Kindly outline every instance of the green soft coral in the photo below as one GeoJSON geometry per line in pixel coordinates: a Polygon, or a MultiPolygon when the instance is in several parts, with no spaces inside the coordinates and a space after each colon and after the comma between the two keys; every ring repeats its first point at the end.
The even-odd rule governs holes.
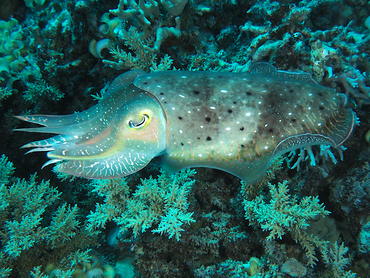
{"type": "Polygon", "coordinates": [[[26,83],[27,89],[27,90],[23,92],[23,98],[27,101],[33,102],[34,103],[38,103],[39,100],[44,97],[55,101],[59,101],[60,99],[64,97],[64,93],[54,86],[48,84],[45,80],[41,79],[32,83],[28,82],[26,83]]]}
{"type": "Polygon", "coordinates": [[[148,229],[157,224],[157,229],[152,230],[153,233],[167,233],[170,238],[174,237],[179,240],[183,229],[181,225],[196,221],[192,217],[192,213],[187,213],[188,205],[187,198],[195,181],[190,178],[196,173],[195,170],[187,169],[172,175],[168,175],[163,172],[155,179],[151,177],[147,179],[142,179],[141,184],[136,186],[136,190],[132,193],[127,183],[127,179],[123,178],[110,180],[95,180],[93,183],[94,191],[104,198],[104,204],[97,204],[95,211],[90,213],[88,217],[89,223],[88,230],[94,230],[100,227],[105,227],[106,222],[112,220],[118,224],[121,232],[131,229],[136,237],[139,233],[143,233],[148,229]]]}
{"type": "Polygon", "coordinates": [[[61,194],[58,190],[51,186],[49,181],[38,182],[36,174],[31,176],[29,180],[12,177],[15,168],[4,154],[0,159],[0,277],[6,277],[10,275],[17,277],[29,277],[29,272],[36,266],[50,264],[68,269],[74,267],[63,262],[80,249],[84,252],[89,245],[93,245],[96,239],[97,232],[87,232],[83,223],[78,220],[80,213],[77,206],[71,206],[67,204],[55,206],[61,194]]]}
{"type": "Polygon", "coordinates": [[[164,233],[168,233],[170,239],[174,236],[176,237],[177,241],[179,241],[181,236],[180,232],[185,231],[183,230],[185,229],[181,228],[184,223],[189,224],[196,221],[192,218],[193,213],[185,213],[181,210],[177,208],[170,208],[165,216],[161,216],[161,220],[158,226],[159,227],[151,232],[156,233],[160,233],[161,235],[164,233]]]}
{"type": "Polygon", "coordinates": [[[324,205],[319,203],[318,197],[304,197],[300,200],[295,196],[289,195],[288,182],[284,181],[276,186],[268,182],[271,198],[268,203],[261,195],[252,200],[244,199],[244,207],[246,212],[245,217],[249,220],[251,225],[260,226],[265,231],[269,232],[267,240],[281,239],[285,233],[290,233],[294,240],[299,243],[305,249],[308,260],[308,265],[313,266],[317,260],[314,249],[318,248],[322,251],[327,250],[327,242],[311,234],[307,234],[306,230],[309,226],[309,221],[315,219],[320,216],[325,216],[331,213],[325,209],[324,205]]]}
{"type": "MultiPolygon", "coordinates": [[[[8,183],[11,176],[13,175],[15,168],[12,162],[8,161],[8,158],[4,155],[3,154],[0,158],[0,188],[5,188],[5,184],[7,184],[8,183]]],[[[3,202],[0,202],[0,203],[1,204],[3,202]]],[[[0,200],[2,201],[4,200],[0,200]]]]}
{"type": "Polygon", "coordinates": [[[3,247],[2,251],[12,258],[19,257],[24,250],[28,250],[41,240],[47,236],[47,228],[41,228],[41,222],[46,208],[55,202],[59,198],[60,194],[56,189],[50,187],[49,182],[45,181],[38,183],[36,181],[36,175],[32,175],[29,181],[24,180],[19,180],[8,187],[2,185],[0,189],[1,204],[8,203],[8,206],[2,206],[0,227],[2,231],[2,235],[1,239],[3,247]]]}

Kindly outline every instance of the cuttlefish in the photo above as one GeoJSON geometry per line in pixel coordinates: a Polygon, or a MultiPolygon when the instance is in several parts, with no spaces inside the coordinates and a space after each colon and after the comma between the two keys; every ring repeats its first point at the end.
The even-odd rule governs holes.
{"type": "Polygon", "coordinates": [[[164,168],[171,172],[190,167],[206,167],[219,169],[233,174],[249,183],[257,182],[264,174],[271,160],[280,155],[293,150],[316,145],[329,145],[338,149],[350,136],[356,123],[356,115],[350,108],[346,108],[346,96],[316,83],[309,74],[284,71],[278,70],[270,64],[258,63],[252,66],[249,73],[173,71],[146,73],[142,71],[131,71],[120,75],[113,81],[99,103],[85,111],[69,115],[34,115],[16,116],[21,120],[42,125],[43,127],[16,129],[20,131],[50,133],[58,135],[47,139],[26,144],[22,148],[34,148],[28,152],[39,151],[46,151],[50,160],[46,164],[56,163],[56,170],[67,174],[96,179],[122,177],[136,172],[145,167],[154,157],[161,156],[164,168]]]}

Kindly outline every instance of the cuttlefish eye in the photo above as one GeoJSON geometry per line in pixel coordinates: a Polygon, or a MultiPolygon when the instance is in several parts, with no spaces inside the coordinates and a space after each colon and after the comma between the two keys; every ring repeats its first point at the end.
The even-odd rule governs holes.
{"type": "Polygon", "coordinates": [[[133,130],[136,129],[141,129],[147,126],[150,122],[150,118],[148,114],[143,113],[142,116],[143,117],[141,121],[137,123],[136,123],[131,120],[129,120],[127,124],[129,128],[133,130]]]}

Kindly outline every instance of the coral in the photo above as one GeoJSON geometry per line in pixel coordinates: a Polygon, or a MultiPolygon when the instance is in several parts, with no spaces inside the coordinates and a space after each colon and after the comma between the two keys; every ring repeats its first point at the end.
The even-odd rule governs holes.
{"type": "MultiPolygon", "coordinates": [[[[79,248],[84,248],[96,240],[97,232],[90,233],[84,232],[84,226],[78,219],[79,210],[76,205],[72,207],[65,204],[58,206],[52,216],[48,213],[62,194],[52,187],[48,181],[42,181],[38,184],[36,175],[31,176],[29,181],[13,178],[15,181],[10,185],[11,175],[14,169],[13,165],[3,155],[0,162],[0,168],[5,172],[2,172],[2,181],[0,185],[0,229],[1,233],[0,258],[0,271],[5,275],[4,273],[10,273],[10,269],[15,269],[14,275],[24,277],[35,266],[48,263],[61,264],[64,258],[69,256],[79,248]]],[[[67,265],[67,270],[71,267],[67,265]]]]}
{"type": "Polygon", "coordinates": [[[270,29],[271,22],[267,23],[268,26],[257,26],[253,25],[251,21],[247,21],[244,25],[239,27],[239,30],[243,32],[250,32],[254,34],[262,34],[267,33],[270,29]]]}
{"type": "Polygon", "coordinates": [[[330,267],[332,272],[330,277],[339,278],[352,278],[356,277],[356,274],[351,271],[345,271],[345,268],[347,268],[351,261],[351,259],[345,257],[348,251],[348,247],[345,247],[343,242],[340,246],[336,241],[329,250],[323,250],[323,259],[327,267],[330,267]]]}
{"type": "Polygon", "coordinates": [[[131,27],[128,31],[122,30],[122,38],[126,46],[135,53],[134,57],[131,52],[127,52],[119,49],[118,47],[115,49],[111,48],[110,52],[117,61],[117,62],[112,61],[108,60],[103,60],[103,64],[104,63],[114,68],[119,69],[131,69],[129,68],[148,70],[157,56],[144,48],[147,45],[151,43],[148,41],[144,41],[139,38],[136,30],[131,27]]]}
{"type": "Polygon", "coordinates": [[[154,52],[159,53],[161,45],[165,39],[171,36],[179,37],[181,36],[180,25],[180,18],[178,17],[175,18],[176,23],[176,27],[161,27],[157,29],[156,34],[156,39],[152,48],[148,47],[146,47],[146,49],[152,52],[154,52]]]}
{"type": "Polygon", "coordinates": [[[137,31],[131,27],[128,31],[122,30],[123,38],[125,45],[136,55],[132,55],[132,53],[124,51],[118,48],[111,48],[110,52],[117,61],[103,60],[102,62],[114,68],[119,69],[142,69],[146,71],[161,70],[166,70],[171,69],[172,65],[172,59],[167,55],[161,59],[159,63],[156,63],[157,58],[155,53],[153,51],[149,51],[148,45],[151,45],[151,40],[141,40],[138,35],[137,31]]]}
{"type": "Polygon", "coordinates": [[[44,4],[45,0],[24,0],[25,3],[27,7],[34,9],[34,8],[38,8],[44,4]]]}
{"type": "Polygon", "coordinates": [[[110,19],[109,15],[111,14],[107,12],[102,15],[101,22],[102,23],[99,27],[99,31],[103,34],[109,38],[114,39],[112,40],[116,39],[115,29],[120,23],[121,25],[121,21],[118,17],[111,19],[110,19]]]}
{"type": "Polygon", "coordinates": [[[103,59],[103,55],[102,53],[104,49],[110,50],[108,49],[114,48],[117,42],[117,36],[116,34],[120,24],[122,24],[122,20],[117,17],[110,19],[110,13],[103,13],[101,20],[102,24],[98,27],[100,34],[102,34],[104,38],[98,40],[94,39],[89,42],[89,50],[92,55],[97,58],[103,59]]]}
{"type": "Polygon", "coordinates": [[[40,223],[42,219],[42,215],[45,211],[45,208],[53,203],[61,195],[56,190],[50,187],[48,182],[43,181],[38,185],[36,182],[36,176],[32,176],[29,182],[23,180],[19,180],[11,186],[8,189],[4,183],[1,187],[2,214],[0,223],[5,236],[2,239],[3,247],[2,251],[6,253],[11,258],[15,258],[20,256],[22,251],[27,250],[34,246],[35,243],[46,236],[46,229],[40,229],[40,223]],[[11,218],[12,215],[14,218],[10,221],[5,221],[11,218]],[[16,208],[12,212],[11,208],[16,208]]]}
{"type": "Polygon", "coordinates": [[[152,23],[146,18],[152,15],[159,15],[159,9],[158,4],[155,0],[148,3],[150,4],[145,4],[145,1],[140,0],[139,6],[134,0],[120,0],[119,4],[117,9],[112,9],[108,11],[114,15],[123,20],[131,18],[135,18],[137,20],[138,24],[142,29],[140,36],[141,39],[145,39],[150,35],[149,27],[152,23]],[[124,9],[125,6],[131,6],[127,10],[124,9]]]}
{"type": "Polygon", "coordinates": [[[215,211],[208,213],[204,213],[199,217],[196,218],[196,223],[192,224],[190,228],[182,234],[180,242],[176,242],[165,237],[154,237],[151,233],[136,239],[133,243],[129,241],[135,252],[138,257],[136,264],[137,269],[144,277],[151,277],[156,274],[162,277],[185,277],[192,276],[194,271],[204,265],[227,260],[228,258],[236,260],[243,260],[247,261],[249,258],[251,243],[247,233],[243,231],[240,218],[235,219],[234,215],[215,211]],[[181,266],[185,261],[187,266],[185,269],[181,266]],[[162,252],[166,249],[166,253],[162,252]]]}
{"type": "Polygon", "coordinates": [[[350,96],[355,99],[358,105],[369,104],[370,102],[370,87],[365,84],[368,79],[368,75],[366,78],[358,69],[352,68],[353,69],[339,75],[336,82],[340,82],[344,88],[344,92],[348,97],[350,96]]]}
{"type": "Polygon", "coordinates": [[[312,10],[312,6],[315,5],[314,1],[297,6],[293,4],[289,5],[289,8],[279,2],[259,1],[253,5],[247,12],[251,17],[255,16],[264,19],[263,25],[255,25],[252,21],[248,21],[243,25],[239,27],[240,32],[244,32],[248,35],[253,34],[250,37],[248,47],[241,49],[241,52],[246,52],[249,59],[256,60],[270,60],[277,56],[278,56],[279,51],[283,51],[290,56],[293,56],[291,60],[295,60],[296,58],[293,51],[289,50],[292,45],[297,45],[302,39],[295,31],[300,28],[302,23],[309,17],[312,10]],[[284,14],[282,20],[277,22],[274,17],[283,12],[284,14]],[[279,36],[283,33],[284,37],[279,36]],[[287,48],[287,51],[282,50],[287,48]]]}
{"type": "Polygon", "coordinates": [[[6,55],[13,55],[12,57],[16,56],[23,48],[24,44],[22,40],[22,33],[20,27],[17,20],[13,18],[9,19],[9,21],[0,21],[0,50],[1,56],[6,58],[10,61],[12,59],[6,55]]]}
{"type": "Polygon", "coordinates": [[[141,184],[137,186],[135,191],[131,194],[126,178],[107,180],[98,180],[93,182],[94,191],[104,198],[104,204],[97,204],[95,212],[91,212],[88,218],[89,223],[88,230],[92,231],[100,227],[105,227],[106,222],[114,220],[120,227],[120,234],[132,228],[133,233],[135,237],[149,229],[154,225],[158,225],[157,229],[152,229],[152,233],[167,233],[170,238],[175,237],[179,242],[183,224],[189,224],[194,221],[192,214],[186,212],[188,208],[187,197],[191,189],[194,182],[191,178],[197,172],[188,169],[169,176],[162,172],[156,179],[150,178],[141,180],[141,184]]]}
{"type": "Polygon", "coordinates": [[[15,168],[12,162],[8,161],[8,158],[3,154],[0,159],[0,184],[2,189],[8,183],[11,176],[13,175],[15,168]]]}
{"type": "Polygon", "coordinates": [[[311,44],[311,56],[312,68],[314,76],[319,82],[323,79],[325,73],[329,72],[329,79],[332,75],[332,70],[330,66],[329,68],[326,64],[329,59],[337,60],[339,59],[337,51],[335,48],[331,47],[326,43],[322,43],[319,39],[311,44]]]}
{"type": "Polygon", "coordinates": [[[0,20],[0,72],[5,72],[10,75],[22,70],[26,64],[24,56],[25,45],[22,39],[23,35],[19,24],[17,20],[12,17],[8,22],[0,20]]]}
{"type": "MultiPolygon", "coordinates": [[[[202,70],[204,71],[208,70],[219,71],[227,69],[230,71],[234,70],[233,66],[228,63],[224,62],[224,59],[225,53],[221,52],[216,53],[212,52],[210,52],[206,54],[194,55],[188,56],[189,62],[187,70],[202,70]]],[[[239,65],[234,65],[237,66],[239,65]]]]}
{"type": "Polygon", "coordinates": [[[45,96],[47,98],[56,101],[58,101],[64,97],[64,93],[54,86],[47,84],[45,80],[43,80],[43,79],[33,83],[26,82],[27,90],[23,92],[23,96],[26,101],[30,101],[31,102],[36,103],[40,100],[39,99],[45,96]]]}
{"type": "Polygon", "coordinates": [[[161,0],[161,4],[165,7],[170,14],[174,16],[177,16],[181,14],[184,8],[188,1],[189,0],[161,0]]]}
{"type": "Polygon", "coordinates": [[[34,267],[33,271],[30,271],[30,277],[35,278],[47,278],[50,276],[44,275],[43,274],[41,270],[41,266],[36,266],[38,267],[34,267]]]}
{"type": "Polygon", "coordinates": [[[181,232],[185,230],[180,227],[184,224],[184,223],[189,224],[196,221],[192,218],[192,213],[185,213],[178,208],[174,208],[170,207],[167,212],[165,216],[161,216],[161,220],[159,224],[157,229],[152,230],[153,233],[160,233],[161,235],[164,233],[168,233],[170,240],[174,235],[176,238],[178,242],[180,240],[181,232]]]}
{"type": "MultiPolygon", "coordinates": [[[[139,4],[134,0],[120,0],[118,7],[109,11],[112,14],[119,17],[119,18],[125,20],[134,17],[138,19],[142,22],[143,29],[145,29],[147,25],[150,25],[148,18],[154,15],[158,16],[160,11],[159,10],[159,5],[158,1],[150,0],[147,5],[144,0],[139,0],[139,4]],[[124,9],[125,6],[129,6],[131,8],[124,9]]],[[[181,14],[184,8],[188,1],[189,0],[161,0],[160,2],[172,16],[177,16],[181,14]]]]}
{"type": "MultiPolygon", "coordinates": [[[[139,39],[146,40],[149,36],[153,35],[153,31],[156,31],[157,35],[157,45],[154,51],[159,53],[159,47],[163,40],[171,34],[178,36],[181,34],[180,29],[179,19],[176,20],[176,28],[170,27],[157,27],[151,22],[160,16],[160,11],[159,2],[154,0],[147,1],[139,0],[139,4],[134,0],[120,0],[118,8],[109,10],[110,13],[116,16],[123,21],[132,18],[136,19],[137,24],[139,28],[134,29],[140,29],[138,35],[139,39]],[[127,6],[127,10],[123,8],[127,6]]],[[[177,16],[181,14],[188,0],[161,0],[160,2],[166,9],[171,16],[177,16]]],[[[117,37],[120,37],[119,33],[117,37]]]]}
{"type": "Polygon", "coordinates": [[[260,226],[265,231],[270,231],[267,237],[267,241],[275,239],[280,239],[288,231],[295,241],[300,243],[302,247],[306,250],[306,255],[308,260],[307,264],[313,266],[317,260],[314,249],[319,248],[321,252],[327,248],[327,242],[313,235],[307,234],[306,231],[309,225],[308,220],[318,218],[316,217],[330,214],[321,203],[320,205],[318,197],[305,197],[298,201],[296,195],[295,197],[288,194],[289,190],[287,184],[287,180],[277,186],[268,183],[270,190],[271,200],[267,204],[262,196],[258,196],[253,200],[249,201],[245,195],[244,205],[246,213],[245,218],[250,221],[250,225],[260,226]]]}
{"type": "Polygon", "coordinates": [[[8,88],[4,87],[0,87],[0,104],[2,100],[7,98],[8,97],[12,94],[11,92],[8,88]]]}
{"type": "Polygon", "coordinates": [[[90,41],[89,46],[89,50],[90,52],[94,57],[102,59],[103,57],[102,52],[104,49],[108,49],[112,48],[112,44],[110,40],[111,39],[105,38],[98,41],[97,41],[94,39],[90,41]]]}
{"type": "Polygon", "coordinates": [[[8,22],[0,20],[0,72],[3,76],[0,76],[0,82],[6,82],[6,87],[8,91],[11,90],[14,81],[20,79],[25,82],[28,80],[29,76],[33,76],[34,78],[39,79],[41,75],[39,67],[36,64],[34,55],[29,53],[27,43],[27,39],[23,37],[23,31],[17,20],[11,17],[8,22]]]}
{"type": "MultiPolygon", "coordinates": [[[[231,245],[241,241],[247,239],[247,234],[243,231],[242,231],[240,226],[232,226],[232,215],[226,213],[216,212],[209,213],[203,213],[198,220],[203,222],[206,226],[199,229],[197,232],[190,236],[192,246],[193,244],[198,247],[198,252],[211,253],[218,258],[221,254],[219,249],[220,245],[224,245],[226,249],[228,244],[223,243],[224,242],[232,243],[227,247],[231,249],[234,247],[231,245]]],[[[231,251],[227,251],[231,253],[231,251]]]]}
{"type": "Polygon", "coordinates": [[[104,48],[111,48],[111,53],[118,62],[103,60],[104,63],[116,68],[137,68],[139,63],[132,60],[140,61],[140,69],[148,70],[157,56],[149,52],[159,53],[162,42],[171,36],[180,37],[182,33],[180,30],[180,19],[178,16],[183,10],[188,1],[186,0],[165,0],[157,1],[153,0],[147,1],[141,0],[137,1],[133,0],[120,0],[118,7],[108,11],[113,15],[118,16],[110,20],[107,14],[104,14],[101,21],[103,23],[99,28],[100,32],[107,38],[98,41],[92,40],[90,44],[90,51],[96,58],[102,58],[101,51],[104,48]],[[132,58],[131,54],[124,51],[120,51],[118,47],[116,48],[117,41],[123,41],[125,45],[136,53],[136,58],[132,58]],[[137,26],[131,26],[128,32],[125,28],[125,23],[130,19],[135,21],[137,26]],[[161,4],[168,12],[169,16],[161,15],[160,8],[161,4]],[[164,27],[173,21],[172,16],[177,16],[175,19],[176,27],[164,27]],[[154,34],[156,38],[153,46],[151,46],[154,34]]]}

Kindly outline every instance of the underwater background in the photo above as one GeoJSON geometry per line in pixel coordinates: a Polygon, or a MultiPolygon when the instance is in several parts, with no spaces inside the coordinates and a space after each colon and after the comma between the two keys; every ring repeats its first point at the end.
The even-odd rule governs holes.
{"type": "Polygon", "coordinates": [[[370,277],[370,167],[368,161],[370,153],[370,77],[370,2],[360,0],[276,1],[106,0],[49,1],[45,0],[1,0],[0,5],[0,106],[1,113],[0,160],[0,277],[370,277]],[[248,72],[255,61],[268,62],[280,70],[309,73],[321,85],[332,88],[348,97],[348,104],[356,113],[360,121],[353,134],[344,144],[343,161],[336,150],[322,151],[319,147],[286,154],[274,160],[261,181],[255,184],[247,184],[231,174],[208,168],[187,169],[172,175],[165,173],[156,159],[141,171],[125,178],[101,180],[90,180],[53,172],[51,166],[41,167],[47,160],[45,153],[26,154],[20,147],[28,142],[47,138],[46,134],[15,132],[14,128],[30,127],[13,116],[29,114],[63,115],[85,110],[98,102],[114,78],[131,69],[141,69],[147,72],[173,70],[248,72]]]}

